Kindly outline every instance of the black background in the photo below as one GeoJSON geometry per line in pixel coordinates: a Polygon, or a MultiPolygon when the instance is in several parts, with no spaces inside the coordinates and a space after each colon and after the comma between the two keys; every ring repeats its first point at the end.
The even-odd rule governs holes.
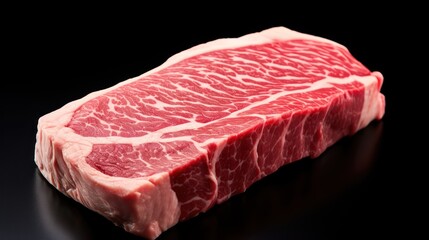
{"type": "Polygon", "coordinates": [[[328,38],[347,46],[353,55],[371,70],[383,72],[385,80],[382,91],[386,96],[387,107],[384,119],[369,126],[355,135],[342,140],[316,159],[306,159],[284,167],[254,185],[245,192],[195,218],[177,225],[163,234],[159,239],[355,239],[379,237],[401,237],[412,238],[424,233],[424,222],[418,219],[427,217],[422,193],[426,191],[425,156],[427,138],[425,124],[425,95],[422,91],[426,76],[418,56],[425,58],[421,24],[423,19],[418,12],[419,7],[359,5],[327,10],[318,7],[281,5],[261,2],[251,7],[232,8],[227,3],[200,3],[196,9],[179,10],[178,6],[167,5],[120,8],[114,5],[91,8],[87,6],[43,7],[21,6],[3,11],[14,13],[2,19],[2,78],[0,96],[1,112],[0,239],[139,239],[112,225],[102,217],[88,210],[57,192],[38,173],[34,161],[34,147],[37,121],[39,117],[93,91],[105,88],[158,66],[170,56],[200,43],[224,37],[234,37],[282,25],[298,31],[328,38]]]}

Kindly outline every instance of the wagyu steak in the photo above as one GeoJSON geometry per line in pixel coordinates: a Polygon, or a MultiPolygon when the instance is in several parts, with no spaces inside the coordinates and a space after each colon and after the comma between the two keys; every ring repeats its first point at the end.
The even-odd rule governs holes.
{"type": "Polygon", "coordinates": [[[110,88],[92,93],[40,118],[35,151],[35,161],[44,177],[58,190],[134,234],[153,239],[178,222],[197,215],[245,190],[256,181],[288,163],[307,157],[316,157],[342,137],[351,134],[368,125],[372,120],[382,118],[385,106],[384,97],[380,92],[383,78],[379,72],[371,72],[351,55],[344,46],[326,39],[296,32],[282,27],[278,27],[232,39],[221,39],[199,45],[174,55],[160,66],[135,78],[129,79],[110,88]]]}

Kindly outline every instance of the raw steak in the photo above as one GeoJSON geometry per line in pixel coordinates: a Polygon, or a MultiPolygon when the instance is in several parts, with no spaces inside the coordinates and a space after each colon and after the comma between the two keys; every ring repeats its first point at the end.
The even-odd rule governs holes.
{"type": "Polygon", "coordinates": [[[195,216],[245,190],[253,183],[288,163],[307,157],[317,157],[328,147],[344,136],[353,134],[373,120],[383,118],[385,104],[384,97],[379,91],[384,77],[378,72],[371,72],[353,57],[345,47],[329,40],[296,32],[280,26],[234,39],[221,39],[197,46],[173,56],[160,66],[140,76],[127,80],[107,89],[92,93],[40,118],[38,126],[35,160],[43,176],[61,192],[104,216],[131,233],[153,239],[179,221],[195,216]]]}

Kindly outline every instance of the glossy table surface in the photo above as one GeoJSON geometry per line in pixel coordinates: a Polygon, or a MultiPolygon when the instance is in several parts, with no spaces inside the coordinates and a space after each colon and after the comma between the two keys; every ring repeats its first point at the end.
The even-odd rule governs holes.
{"type": "Polygon", "coordinates": [[[316,159],[304,159],[284,167],[253,185],[245,192],[195,218],[178,224],[161,235],[159,239],[356,239],[376,237],[411,236],[421,229],[414,216],[420,214],[424,179],[421,141],[415,141],[411,134],[420,131],[424,119],[415,115],[419,108],[420,97],[413,86],[404,84],[405,79],[415,79],[408,70],[409,61],[393,57],[408,52],[397,44],[395,48],[385,45],[387,41],[399,41],[389,27],[389,20],[378,18],[370,21],[342,18],[343,23],[350,25],[346,30],[335,23],[335,19],[309,19],[297,16],[267,18],[260,20],[244,15],[239,19],[226,14],[223,21],[212,23],[200,13],[199,20],[208,22],[203,30],[190,18],[153,26],[149,18],[131,17],[117,21],[70,22],[67,17],[60,18],[58,27],[50,21],[40,20],[29,21],[11,42],[13,52],[10,59],[12,75],[1,89],[1,146],[0,239],[140,239],[116,227],[102,217],[61,194],[48,184],[39,173],[34,163],[34,148],[37,118],[93,91],[105,88],[158,66],[171,55],[200,43],[223,37],[236,37],[270,27],[281,25],[300,31],[329,38],[347,46],[354,56],[373,71],[381,71],[386,78],[382,91],[386,96],[387,105],[386,114],[382,121],[373,122],[366,128],[354,135],[343,139],[316,159]]]}

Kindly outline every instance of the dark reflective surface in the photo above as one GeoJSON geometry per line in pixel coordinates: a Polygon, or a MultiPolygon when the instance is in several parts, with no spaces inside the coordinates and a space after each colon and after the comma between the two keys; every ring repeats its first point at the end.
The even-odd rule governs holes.
{"type": "Polygon", "coordinates": [[[345,138],[330,148],[318,159],[305,159],[286,166],[255,184],[245,192],[193,219],[178,224],[160,236],[160,240],[189,239],[382,239],[395,237],[410,239],[427,235],[425,222],[418,219],[425,218],[427,179],[426,161],[427,135],[425,114],[427,93],[418,93],[425,88],[410,82],[423,83],[427,73],[419,73],[416,58],[408,55],[418,45],[410,29],[416,22],[405,24],[404,19],[392,11],[363,4],[360,14],[352,14],[348,11],[324,12],[317,14],[301,11],[270,6],[266,16],[261,16],[261,4],[252,11],[229,11],[224,7],[214,15],[200,10],[188,14],[178,11],[176,15],[161,11],[154,17],[144,14],[127,12],[124,17],[110,18],[119,15],[119,10],[93,19],[94,11],[86,16],[77,12],[70,16],[61,12],[37,13],[37,17],[25,14],[19,22],[2,32],[6,52],[1,54],[7,63],[1,71],[11,71],[11,75],[3,74],[0,89],[0,240],[19,239],[140,239],[114,226],[107,220],[81,206],[52,188],[38,172],[34,163],[34,149],[37,121],[39,117],[91,92],[108,87],[158,66],[171,55],[200,43],[223,37],[235,37],[279,25],[335,40],[347,46],[351,53],[371,70],[381,71],[385,78],[382,91],[386,96],[386,114],[381,122],[375,122],[355,135],[345,138]],[[413,40],[413,44],[405,44],[408,38],[413,40]]]}

